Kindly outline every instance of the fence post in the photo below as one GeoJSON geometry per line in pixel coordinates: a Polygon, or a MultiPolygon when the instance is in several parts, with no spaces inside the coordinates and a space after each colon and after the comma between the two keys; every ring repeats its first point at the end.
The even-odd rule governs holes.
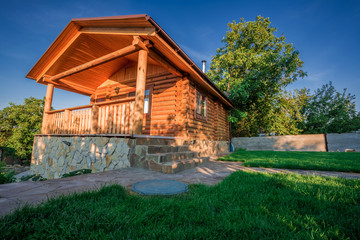
{"type": "Polygon", "coordinates": [[[64,115],[64,127],[63,131],[65,134],[69,134],[71,133],[70,130],[71,122],[70,124],[71,118],[71,111],[67,109],[66,108],[64,115]]]}
{"type": "Polygon", "coordinates": [[[92,105],[91,116],[91,134],[97,134],[98,132],[98,125],[99,111],[99,107],[96,105],[92,105]]]}

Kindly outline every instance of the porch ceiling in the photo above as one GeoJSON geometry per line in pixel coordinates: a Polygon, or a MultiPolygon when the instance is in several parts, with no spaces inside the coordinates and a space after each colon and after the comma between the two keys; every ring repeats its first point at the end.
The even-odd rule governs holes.
{"type": "MultiPolygon", "coordinates": [[[[125,35],[107,34],[109,35],[100,34],[81,33],[54,62],[45,73],[44,75],[49,77],[54,76],[65,71],[81,65],[90,61],[128,46],[132,44],[133,36],[125,35]]],[[[90,95],[105,81],[120,69],[125,66],[134,62],[137,62],[138,53],[133,53],[126,56],[108,62],[67,77],[60,79],[55,86],[62,89],[75,92],[86,95],[90,95]]],[[[149,58],[148,62],[150,64],[159,65],[155,61],[149,58]]],[[[39,79],[38,82],[46,84],[43,79],[39,79]]]]}

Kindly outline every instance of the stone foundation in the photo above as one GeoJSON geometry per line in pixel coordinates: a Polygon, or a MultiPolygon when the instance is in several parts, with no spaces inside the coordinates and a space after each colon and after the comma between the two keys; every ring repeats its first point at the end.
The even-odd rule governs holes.
{"type": "Polygon", "coordinates": [[[214,141],[198,140],[194,140],[190,142],[190,146],[189,148],[190,150],[200,152],[202,156],[210,156],[219,155],[223,153],[228,153],[229,151],[229,141],[214,141]]]}
{"type": "Polygon", "coordinates": [[[128,138],[91,137],[80,137],[76,136],[72,137],[42,136],[36,136],[34,140],[34,144],[30,171],[31,169],[31,174],[37,174],[49,179],[58,178],[64,174],[73,171],[83,169],[90,169],[94,172],[102,172],[104,171],[130,167],[130,158],[133,153],[135,145],[135,140],[128,138]]]}
{"type": "Polygon", "coordinates": [[[178,139],[135,137],[137,138],[108,136],[67,136],[45,135],[35,136],[31,164],[31,174],[40,175],[48,179],[59,178],[64,174],[73,171],[83,169],[90,169],[94,172],[100,172],[130,167],[137,167],[149,169],[153,169],[150,163],[150,159],[151,155],[148,151],[149,146],[156,146],[159,148],[167,148],[161,150],[171,150],[175,154],[179,152],[183,149],[187,149],[195,152],[199,152],[201,156],[212,156],[227,152],[230,144],[226,141],[205,141],[201,140],[185,141],[178,139]],[[169,148],[169,146],[180,146],[173,148],[169,148]]]}

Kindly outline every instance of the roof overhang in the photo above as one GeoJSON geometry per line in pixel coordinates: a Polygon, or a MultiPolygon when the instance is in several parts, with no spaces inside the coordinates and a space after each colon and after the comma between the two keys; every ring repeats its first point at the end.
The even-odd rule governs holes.
{"type": "MultiPolygon", "coordinates": [[[[229,107],[234,107],[233,103],[226,96],[198,67],[186,54],[154,20],[150,16],[144,15],[136,15],[90,18],[82,18],[72,19],[69,23],[30,71],[26,77],[35,80],[40,83],[47,84],[47,80],[62,73],[70,70],[130,46],[133,44],[135,35],[145,41],[151,42],[152,46],[149,61],[150,64],[161,64],[175,74],[184,75],[188,75],[229,107]]],[[[137,52],[132,52],[120,58],[115,58],[95,66],[90,69],[73,74],[57,80],[56,87],[86,95],[91,95],[99,85],[117,71],[119,68],[137,60],[137,52]]]]}

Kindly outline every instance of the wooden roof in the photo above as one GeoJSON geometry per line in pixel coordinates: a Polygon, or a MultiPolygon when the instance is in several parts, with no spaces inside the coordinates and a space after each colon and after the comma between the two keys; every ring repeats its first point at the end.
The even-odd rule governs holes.
{"type": "MultiPolygon", "coordinates": [[[[157,65],[161,62],[167,64],[177,72],[190,75],[193,79],[228,106],[233,107],[232,103],[198,67],[185,53],[165,32],[152,18],[144,14],[145,15],[137,15],[91,18],[82,18],[72,19],[48,49],[29,72],[26,77],[37,81],[38,83],[47,84],[45,78],[49,78],[68,70],[128,46],[132,44],[133,36],[138,36],[145,40],[150,40],[156,53],[155,56],[150,54],[148,63],[157,65]],[[158,61],[160,55],[162,61],[158,61]]],[[[86,95],[91,95],[101,84],[122,67],[132,62],[136,62],[138,53],[135,52],[123,57],[115,59],[72,75],[67,76],[58,80],[55,86],[62,89],[86,95]]]]}

